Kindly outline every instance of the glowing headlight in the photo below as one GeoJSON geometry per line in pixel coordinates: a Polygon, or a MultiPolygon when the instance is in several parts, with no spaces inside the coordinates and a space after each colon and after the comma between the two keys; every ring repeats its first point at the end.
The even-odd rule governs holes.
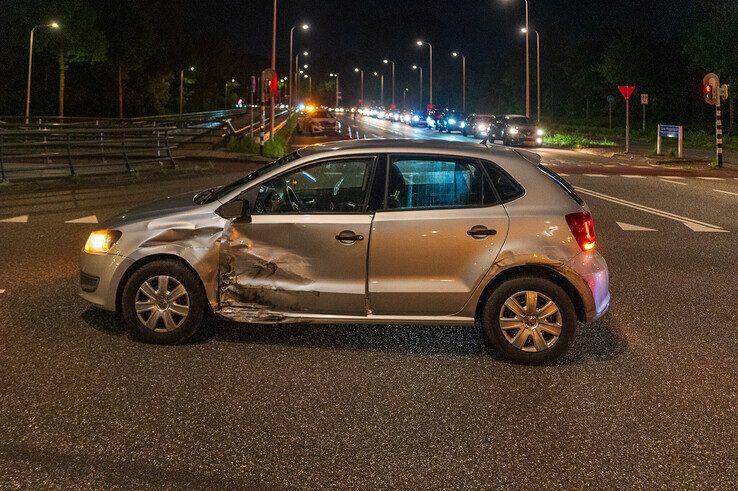
{"type": "Polygon", "coordinates": [[[489,130],[489,127],[485,125],[480,125],[479,127],[480,131],[485,132],[489,130]]]}
{"type": "Polygon", "coordinates": [[[455,125],[457,121],[454,119],[452,118],[448,120],[448,124],[455,125]]]}
{"type": "Polygon", "coordinates": [[[430,117],[429,116],[426,120],[427,124],[432,125],[434,124],[434,120],[430,117]]]}
{"type": "Polygon", "coordinates": [[[122,234],[120,231],[114,230],[100,230],[91,232],[84,247],[83,252],[90,254],[96,254],[103,255],[108,253],[110,249],[120,238],[122,234]]]}
{"type": "Polygon", "coordinates": [[[415,122],[419,122],[420,120],[419,116],[416,115],[412,117],[412,121],[415,122]]]}
{"type": "Polygon", "coordinates": [[[461,122],[460,125],[461,128],[465,128],[466,127],[466,123],[465,122],[461,122]]]}
{"type": "Polygon", "coordinates": [[[519,133],[519,130],[516,128],[511,128],[510,127],[509,132],[511,135],[515,135],[519,133]]]}
{"type": "Polygon", "coordinates": [[[538,129],[536,133],[537,133],[538,136],[543,136],[544,132],[542,129],[538,129]]]}

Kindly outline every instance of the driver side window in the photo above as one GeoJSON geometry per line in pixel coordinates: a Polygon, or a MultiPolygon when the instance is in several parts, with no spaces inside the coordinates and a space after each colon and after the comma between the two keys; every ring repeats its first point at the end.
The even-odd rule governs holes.
{"type": "Polygon", "coordinates": [[[261,185],[254,212],[255,214],[312,213],[355,213],[364,211],[369,188],[371,169],[375,158],[350,158],[324,162],[301,168],[291,173],[279,176],[261,185]]]}

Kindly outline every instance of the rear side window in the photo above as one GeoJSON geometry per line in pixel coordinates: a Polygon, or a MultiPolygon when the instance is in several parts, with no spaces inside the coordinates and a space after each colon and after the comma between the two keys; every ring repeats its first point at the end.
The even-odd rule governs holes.
{"type": "Polygon", "coordinates": [[[538,167],[542,172],[555,182],[569,194],[571,198],[581,206],[585,204],[584,200],[577,194],[572,186],[562,177],[553,171],[547,168],[541,164],[539,164],[538,167]]]}
{"type": "Polygon", "coordinates": [[[485,177],[483,171],[477,162],[449,158],[393,157],[389,163],[387,186],[387,209],[419,209],[482,206],[497,201],[485,177]]]}
{"type": "Polygon", "coordinates": [[[495,189],[500,197],[502,202],[507,202],[516,199],[524,194],[523,188],[514,180],[495,166],[488,163],[485,167],[495,189]]]}

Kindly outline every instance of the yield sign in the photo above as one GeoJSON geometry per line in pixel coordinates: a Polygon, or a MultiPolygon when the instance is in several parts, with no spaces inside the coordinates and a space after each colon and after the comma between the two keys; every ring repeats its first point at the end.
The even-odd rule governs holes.
{"type": "Polygon", "coordinates": [[[633,93],[635,89],[635,86],[618,86],[618,88],[621,93],[626,100],[629,100],[630,97],[633,93]]]}

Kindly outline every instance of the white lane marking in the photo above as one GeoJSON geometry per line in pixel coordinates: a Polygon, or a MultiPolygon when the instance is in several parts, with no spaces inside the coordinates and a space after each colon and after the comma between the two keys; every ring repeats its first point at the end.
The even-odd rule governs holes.
{"type": "Polygon", "coordinates": [[[656,176],[663,179],[672,179],[679,180],[683,180],[686,178],[679,176],[666,176],[662,175],[660,176],[656,176]]]}
{"type": "Polygon", "coordinates": [[[585,176],[594,177],[608,177],[608,175],[600,174],[584,174],[585,176]]]}
{"type": "Polygon", "coordinates": [[[714,177],[697,177],[697,179],[706,180],[720,181],[724,180],[724,178],[714,177]]]}
{"type": "Polygon", "coordinates": [[[656,229],[654,229],[640,226],[621,222],[616,222],[616,223],[622,230],[627,231],[649,231],[647,232],[655,231],[659,231],[656,229]]]}
{"type": "Polygon", "coordinates": [[[664,182],[668,182],[674,184],[686,186],[688,184],[683,182],[668,179],[662,178],[658,179],[664,182]]]}
{"type": "Polygon", "coordinates": [[[98,222],[96,215],[92,215],[84,217],[67,221],[64,223],[73,224],[97,224],[98,222]]]}
{"type": "Polygon", "coordinates": [[[727,191],[716,189],[713,190],[720,193],[728,194],[729,195],[738,196],[738,193],[727,191]]]}
{"type": "Polygon", "coordinates": [[[0,294],[4,294],[6,290],[2,289],[0,289],[0,294]]]}
{"type": "Polygon", "coordinates": [[[1,220],[0,221],[0,222],[5,223],[27,223],[28,221],[29,216],[27,215],[21,215],[23,216],[18,216],[1,220]]]}
{"type": "Polygon", "coordinates": [[[618,165],[614,164],[607,164],[603,167],[618,167],[618,165]]]}
{"type": "MultiPolygon", "coordinates": [[[[576,186],[575,189],[583,194],[595,197],[618,204],[651,214],[680,222],[688,226],[688,224],[697,225],[716,231],[728,232],[719,226],[699,221],[654,208],[643,205],[587,189],[576,186]]],[[[697,231],[704,231],[702,230],[694,230],[697,231]]]]}
{"type": "Polygon", "coordinates": [[[570,174],[562,173],[558,173],[559,176],[568,177],[569,175],[570,174]]]}
{"type": "Polygon", "coordinates": [[[715,229],[710,227],[706,227],[703,225],[695,223],[692,223],[684,222],[684,226],[685,225],[689,228],[695,232],[728,232],[727,230],[721,229],[715,229]]]}
{"type": "Polygon", "coordinates": [[[621,175],[621,177],[628,178],[639,178],[643,179],[646,177],[642,175],[621,175]]]}

